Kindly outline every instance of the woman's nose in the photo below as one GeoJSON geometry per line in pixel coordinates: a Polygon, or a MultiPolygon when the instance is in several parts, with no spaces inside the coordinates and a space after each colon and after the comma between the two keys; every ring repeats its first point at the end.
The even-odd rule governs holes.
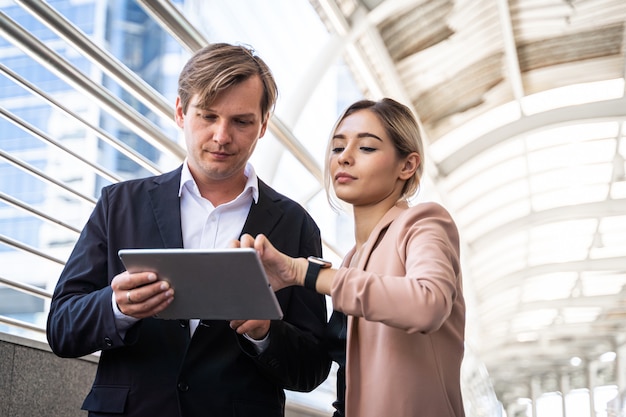
{"type": "Polygon", "coordinates": [[[348,165],[352,163],[352,157],[350,153],[346,147],[338,156],[338,163],[341,165],[348,165]]]}

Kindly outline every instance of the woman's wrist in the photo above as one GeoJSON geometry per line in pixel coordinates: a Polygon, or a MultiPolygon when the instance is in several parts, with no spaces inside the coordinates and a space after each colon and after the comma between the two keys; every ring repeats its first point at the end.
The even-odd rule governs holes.
{"type": "Polygon", "coordinates": [[[291,285],[304,286],[305,278],[308,266],[308,261],[304,258],[291,258],[292,281],[291,285]]]}
{"type": "Polygon", "coordinates": [[[330,268],[332,265],[332,263],[321,258],[310,256],[306,259],[308,264],[305,274],[304,283],[303,282],[304,287],[312,290],[317,292],[317,281],[320,273],[322,269],[330,268]]]}

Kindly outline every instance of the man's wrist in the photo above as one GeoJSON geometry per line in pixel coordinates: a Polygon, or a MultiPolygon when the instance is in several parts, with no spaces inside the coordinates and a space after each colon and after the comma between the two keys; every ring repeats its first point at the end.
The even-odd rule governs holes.
{"type": "Polygon", "coordinates": [[[268,332],[265,337],[259,340],[253,338],[246,333],[243,334],[244,338],[246,338],[253,346],[257,354],[261,354],[264,350],[266,350],[269,345],[269,332],[268,332]]]}

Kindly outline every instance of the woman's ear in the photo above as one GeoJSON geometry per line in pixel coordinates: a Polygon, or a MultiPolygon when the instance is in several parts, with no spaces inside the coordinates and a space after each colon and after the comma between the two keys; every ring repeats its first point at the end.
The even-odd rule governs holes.
{"type": "Polygon", "coordinates": [[[421,158],[417,152],[413,152],[404,158],[404,164],[400,173],[400,179],[407,180],[413,176],[418,168],[421,162],[421,158]]]}

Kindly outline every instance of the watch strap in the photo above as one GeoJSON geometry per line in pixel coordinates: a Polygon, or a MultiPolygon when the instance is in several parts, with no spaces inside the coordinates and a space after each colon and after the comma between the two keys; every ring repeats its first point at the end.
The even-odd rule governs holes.
{"type": "Polygon", "coordinates": [[[309,261],[304,281],[304,287],[309,289],[316,290],[316,283],[322,266],[321,264],[309,261]]]}

